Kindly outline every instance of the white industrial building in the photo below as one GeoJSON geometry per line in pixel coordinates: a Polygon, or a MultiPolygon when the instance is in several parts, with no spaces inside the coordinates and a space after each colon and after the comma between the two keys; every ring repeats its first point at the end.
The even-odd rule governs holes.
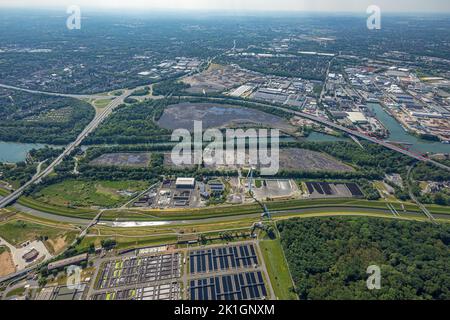
{"type": "Polygon", "coordinates": [[[350,121],[355,124],[361,124],[368,123],[368,120],[365,115],[361,112],[347,112],[347,115],[350,121]]]}
{"type": "Polygon", "coordinates": [[[177,178],[176,183],[176,188],[181,189],[194,189],[195,187],[195,178],[177,178]]]}

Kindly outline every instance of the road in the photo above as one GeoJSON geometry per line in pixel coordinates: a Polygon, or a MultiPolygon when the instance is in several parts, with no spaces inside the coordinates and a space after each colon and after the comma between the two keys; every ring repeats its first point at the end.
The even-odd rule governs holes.
{"type": "Polygon", "coordinates": [[[80,134],[75,141],[68,145],[60,155],[46,168],[36,175],[30,180],[21,187],[16,190],[12,193],[0,200],[0,208],[3,208],[19,198],[26,189],[30,186],[35,183],[39,183],[42,179],[46,177],[52,172],[55,167],[61,163],[66,156],[70,155],[71,152],[82,143],[82,141],[100,125],[113,111],[116,107],[123,103],[126,98],[133,92],[129,90],[124,90],[124,92],[119,96],[112,100],[108,106],[104,108],[104,110],[96,116],[80,134]]]}
{"type": "Polygon", "coordinates": [[[406,181],[408,192],[410,197],[412,201],[416,203],[416,204],[428,218],[432,222],[435,224],[439,224],[438,223],[434,217],[424,205],[417,199],[412,190],[411,185],[411,174],[413,167],[414,169],[414,165],[413,165],[408,168],[408,169],[406,181]]]}
{"type": "Polygon", "coordinates": [[[85,94],[87,95],[81,94],[68,94],[49,92],[44,91],[34,90],[23,88],[2,84],[0,84],[0,88],[2,88],[14,90],[21,91],[34,94],[41,94],[45,95],[61,97],[65,97],[79,99],[108,99],[112,97],[110,96],[105,95],[101,95],[91,94],[93,95],[85,94]]]}

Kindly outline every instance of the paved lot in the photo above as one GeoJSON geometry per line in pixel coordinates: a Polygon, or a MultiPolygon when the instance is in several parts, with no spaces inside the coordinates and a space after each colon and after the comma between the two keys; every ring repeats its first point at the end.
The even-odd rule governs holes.
{"type": "Polygon", "coordinates": [[[17,271],[23,270],[28,266],[35,261],[40,259],[45,260],[52,258],[52,255],[48,251],[43,242],[37,240],[30,242],[24,247],[17,248],[9,243],[5,240],[0,237],[0,245],[4,245],[9,248],[12,255],[15,266],[17,271]],[[30,263],[27,262],[21,257],[33,249],[36,249],[39,253],[36,259],[30,263]]]}
{"type": "Polygon", "coordinates": [[[298,188],[295,182],[291,180],[283,180],[280,179],[276,180],[262,180],[262,186],[259,188],[254,187],[253,190],[255,197],[260,200],[263,200],[267,198],[281,198],[294,196],[298,192],[298,188]]]}

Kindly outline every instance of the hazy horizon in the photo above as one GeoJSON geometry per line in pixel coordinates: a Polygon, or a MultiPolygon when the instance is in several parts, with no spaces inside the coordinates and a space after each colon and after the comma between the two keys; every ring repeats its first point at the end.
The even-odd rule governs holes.
{"type": "Polygon", "coordinates": [[[49,8],[58,9],[67,7],[71,5],[80,5],[82,8],[98,10],[112,10],[116,9],[125,10],[173,10],[196,11],[224,11],[237,13],[260,12],[344,12],[365,13],[368,6],[373,5],[378,5],[382,11],[389,12],[408,13],[412,12],[435,13],[450,13],[450,1],[446,0],[429,0],[425,3],[420,0],[399,0],[394,3],[388,0],[345,0],[338,1],[334,0],[318,0],[314,1],[296,0],[268,0],[264,1],[252,0],[243,0],[239,1],[231,0],[188,0],[190,1],[176,0],[157,1],[153,0],[128,0],[124,1],[114,0],[42,0],[38,1],[28,0],[0,0],[0,7],[14,8],[18,8],[22,9],[27,8],[49,8]]]}

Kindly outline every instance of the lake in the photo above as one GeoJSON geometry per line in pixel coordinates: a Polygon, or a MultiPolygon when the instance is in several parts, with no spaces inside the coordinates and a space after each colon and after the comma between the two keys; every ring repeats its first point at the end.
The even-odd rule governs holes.
{"type": "Polygon", "coordinates": [[[45,147],[45,144],[20,143],[10,142],[4,142],[0,141],[0,162],[17,163],[26,160],[26,156],[29,151],[33,149],[37,149],[45,147]]]}

